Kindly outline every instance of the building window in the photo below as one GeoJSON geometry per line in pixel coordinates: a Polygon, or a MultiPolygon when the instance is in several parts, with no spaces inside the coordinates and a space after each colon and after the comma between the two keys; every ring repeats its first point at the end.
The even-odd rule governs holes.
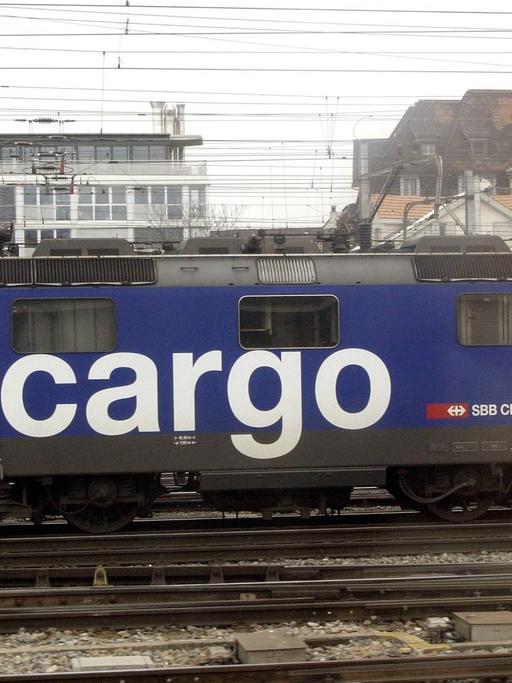
{"type": "Polygon", "coordinates": [[[206,194],[205,187],[190,187],[190,216],[193,218],[204,218],[206,214],[206,194]]]}
{"type": "MultiPolygon", "coordinates": [[[[132,160],[130,161],[141,162],[150,160],[157,161],[164,161],[168,156],[168,147],[164,145],[119,145],[79,145],[77,149],[79,161],[92,162],[95,160],[99,162],[106,163],[113,161],[122,162],[132,160]]],[[[71,158],[66,155],[66,159],[71,158]]]]}
{"type": "Polygon", "coordinates": [[[30,205],[28,206],[38,205],[38,194],[36,186],[24,186],[24,202],[25,206],[30,205]]]}
{"type": "Polygon", "coordinates": [[[471,140],[470,143],[472,156],[486,156],[488,152],[488,142],[485,140],[471,140]]]}
{"type": "Polygon", "coordinates": [[[145,161],[149,160],[149,147],[146,145],[133,145],[131,149],[132,159],[134,161],[145,161]]]}
{"type": "Polygon", "coordinates": [[[95,158],[95,147],[92,145],[78,145],[78,161],[85,161],[92,162],[95,158]]]}
{"type": "Polygon", "coordinates": [[[508,174],[497,174],[496,179],[496,195],[511,195],[510,177],[508,174]]]}
{"type": "Polygon", "coordinates": [[[24,231],[24,242],[25,246],[30,247],[35,246],[39,243],[38,235],[38,231],[34,229],[28,229],[24,231]]]}
{"type": "Polygon", "coordinates": [[[46,239],[50,239],[54,238],[54,231],[50,229],[41,229],[40,232],[40,239],[39,241],[46,239]]]}
{"type": "Polygon", "coordinates": [[[70,197],[69,190],[67,187],[64,191],[54,191],[55,205],[56,209],[55,216],[56,220],[65,220],[69,221],[71,217],[70,214],[70,197]]]}
{"type": "Polygon", "coordinates": [[[14,160],[14,161],[18,160],[18,151],[17,147],[13,146],[2,146],[0,149],[0,158],[4,161],[10,161],[14,160]]]}
{"type": "Polygon", "coordinates": [[[116,346],[116,336],[115,306],[111,299],[29,299],[14,301],[12,308],[12,341],[14,350],[20,353],[62,353],[85,352],[111,352],[116,346]]]}
{"type": "Polygon", "coordinates": [[[107,162],[112,159],[112,152],[110,146],[105,146],[98,145],[96,148],[96,160],[100,162],[107,162]]]}
{"type": "Polygon", "coordinates": [[[420,187],[419,178],[415,177],[405,176],[400,178],[400,194],[403,196],[418,196],[420,193],[420,187]]]}
{"type": "Polygon", "coordinates": [[[165,146],[161,145],[149,145],[149,151],[150,159],[156,161],[165,160],[166,156],[166,150],[165,146]]]}
{"type": "Polygon", "coordinates": [[[279,296],[243,297],[239,303],[239,335],[241,347],[249,349],[284,348],[327,348],[336,346],[339,342],[339,325],[338,300],[332,296],[313,295],[315,296],[279,296]]]}
{"type": "Polygon", "coordinates": [[[126,146],[113,146],[112,151],[112,159],[119,161],[128,161],[129,148],[126,146]]]}
{"type": "Polygon", "coordinates": [[[94,186],[83,185],[79,187],[78,198],[78,220],[96,220],[100,221],[113,220],[127,220],[126,189],[122,187],[94,186]]]}
{"type": "Polygon", "coordinates": [[[167,186],[167,217],[170,219],[179,219],[183,218],[183,190],[181,186],[167,186]]]}
{"type": "Polygon", "coordinates": [[[40,230],[36,229],[25,229],[23,232],[23,242],[25,246],[31,247],[35,247],[40,241],[44,239],[63,238],[67,238],[71,237],[71,233],[70,229],[51,229],[45,228],[40,230]]]}
{"type": "Polygon", "coordinates": [[[160,223],[167,221],[169,219],[179,219],[183,217],[183,190],[182,186],[147,186],[134,188],[135,206],[135,219],[140,220],[148,220],[160,223]]]}
{"type": "Polygon", "coordinates": [[[469,294],[460,296],[458,303],[458,339],[461,344],[467,346],[487,346],[512,345],[512,294],[469,294]]]}
{"type": "Polygon", "coordinates": [[[424,143],[420,143],[420,153],[425,156],[431,156],[435,155],[436,151],[436,146],[434,142],[422,142],[424,143]]]}
{"type": "Polygon", "coordinates": [[[0,221],[14,221],[16,216],[15,205],[15,190],[14,186],[2,186],[0,189],[0,221]]]}
{"type": "Polygon", "coordinates": [[[55,188],[33,185],[35,186],[24,186],[23,190],[24,208],[24,216],[25,220],[33,220],[68,221],[71,219],[70,210],[70,188],[66,186],[55,188]]]}

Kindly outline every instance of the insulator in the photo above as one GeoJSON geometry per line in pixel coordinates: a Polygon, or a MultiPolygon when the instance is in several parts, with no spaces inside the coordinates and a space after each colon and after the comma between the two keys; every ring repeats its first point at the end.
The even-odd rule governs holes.
{"type": "Polygon", "coordinates": [[[359,245],[361,251],[370,251],[372,244],[372,225],[365,223],[361,223],[358,228],[359,245]]]}

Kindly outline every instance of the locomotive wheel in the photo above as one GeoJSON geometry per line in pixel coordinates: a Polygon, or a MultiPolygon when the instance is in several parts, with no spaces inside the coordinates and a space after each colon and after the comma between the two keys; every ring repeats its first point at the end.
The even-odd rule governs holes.
{"type": "MultiPolygon", "coordinates": [[[[87,480],[79,480],[73,483],[80,495],[80,500],[73,501],[72,495],[68,497],[65,504],[61,509],[62,514],[69,524],[80,530],[88,533],[101,534],[116,532],[128,525],[137,514],[141,506],[140,502],[136,500],[119,500],[119,480],[106,477],[98,477],[87,480]]],[[[127,482],[135,488],[135,482],[127,482]]],[[[74,493],[68,488],[68,492],[74,493]]]]}
{"type": "Polygon", "coordinates": [[[478,467],[468,467],[459,469],[446,480],[445,485],[449,487],[469,483],[442,500],[425,504],[427,512],[441,519],[452,522],[463,522],[472,521],[480,517],[488,511],[492,504],[494,499],[492,492],[482,490],[481,486],[484,476],[478,467]]]}
{"type": "Polygon", "coordinates": [[[101,534],[112,533],[120,530],[129,524],[135,517],[139,509],[138,503],[128,502],[130,503],[119,503],[104,507],[100,507],[96,506],[92,503],[86,507],[78,506],[76,511],[67,509],[63,514],[68,523],[81,531],[94,534],[101,534]]]}
{"type": "Polygon", "coordinates": [[[397,482],[399,487],[397,499],[404,495],[411,500],[411,506],[436,518],[451,522],[468,522],[477,519],[486,513],[495,501],[499,488],[498,483],[492,477],[487,468],[475,464],[475,466],[456,467],[450,466],[444,467],[411,469],[410,471],[402,470],[398,472],[398,482],[392,472],[388,482],[389,489],[395,494],[394,488],[397,482]]]}
{"type": "Polygon", "coordinates": [[[467,522],[477,519],[487,512],[493,503],[493,496],[482,494],[477,498],[464,498],[451,496],[441,501],[434,503],[429,503],[425,507],[428,513],[438,518],[451,522],[467,522]]]}

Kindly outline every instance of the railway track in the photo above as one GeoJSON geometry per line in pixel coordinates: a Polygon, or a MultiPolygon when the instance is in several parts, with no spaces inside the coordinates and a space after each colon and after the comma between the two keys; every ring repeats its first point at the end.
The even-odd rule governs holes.
{"type": "Polygon", "coordinates": [[[512,571],[510,563],[485,563],[446,564],[380,564],[370,565],[352,564],[348,565],[324,564],[303,566],[268,564],[246,564],[242,563],[223,565],[214,564],[126,566],[121,565],[68,567],[28,568],[0,568],[0,589],[13,588],[37,588],[118,585],[126,586],[180,584],[193,582],[198,584],[219,583],[315,580],[343,580],[366,578],[381,578],[440,575],[460,576],[471,575],[506,575],[512,571]]]}
{"type": "MultiPolygon", "coordinates": [[[[122,628],[175,624],[218,625],[310,620],[321,621],[365,619],[375,615],[380,619],[409,619],[450,614],[455,611],[512,609],[512,569],[505,563],[466,565],[344,565],[291,566],[253,562],[258,559],[309,557],[354,557],[375,554],[411,554],[422,552],[511,550],[512,522],[490,520],[461,525],[424,523],[409,515],[411,521],[398,525],[383,522],[364,526],[349,524],[294,521],[284,529],[255,520],[242,520],[241,528],[218,529],[187,526],[187,530],[153,531],[100,536],[48,534],[3,537],[0,553],[0,631],[7,633],[22,627],[30,630],[49,627],[79,629],[91,627],[122,628]],[[202,562],[193,566],[175,563],[202,562]]],[[[255,666],[229,665],[160,670],[13,676],[0,677],[0,681],[152,681],[210,683],[234,681],[252,683],[371,681],[454,681],[466,678],[477,681],[512,672],[512,655],[451,655],[446,657],[410,657],[360,662],[308,662],[295,665],[255,666]]]]}
{"type": "Polygon", "coordinates": [[[343,683],[415,683],[457,681],[469,679],[474,683],[492,680],[508,681],[512,665],[512,654],[492,654],[470,655],[463,654],[446,657],[432,656],[363,660],[246,665],[231,665],[140,670],[35,674],[0,676],[0,681],[16,683],[69,681],[83,683],[240,683],[343,683]]]}
{"type": "Polygon", "coordinates": [[[324,579],[290,579],[209,583],[152,583],[145,585],[131,585],[111,584],[71,587],[8,588],[0,590],[0,632],[11,632],[23,627],[31,629],[48,627],[73,628],[95,627],[122,628],[160,625],[165,624],[222,625],[240,623],[263,623],[302,619],[328,620],[363,619],[376,615],[385,619],[426,617],[441,613],[445,615],[458,611],[512,609],[512,573],[485,573],[467,574],[454,572],[451,567],[436,574],[422,575],[420,567],[413,575],[387,577],[324,579]]]}
{"type": "Polygon", "coordinates": [[[413,554],[424,552],[466,552],[488,550],[508,551],[512,549],[512,522],[480,521],[465,525],[417,523],[397,525],[378,524],[363,526],[339,524],[266,528],[259,525],[242,529],[196,529],[189,531],[172,531],[114,534],[106,536],[62,535],[15,536],[3,538],[0,551],[0,567],[49,567],[63,565],[86,566],[93,564],[155,564],[185,562],[217,562],[269,559],[336,557],[358,557],[370,555],[413,554]]]}

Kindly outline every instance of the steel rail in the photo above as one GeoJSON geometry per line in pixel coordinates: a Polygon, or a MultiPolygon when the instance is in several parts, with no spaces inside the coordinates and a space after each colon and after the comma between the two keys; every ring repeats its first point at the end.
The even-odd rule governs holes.
{"type": "Polygon", "coordinates": [[[386,564],[364,565],[359,564],[341,565],[334,564],[300,565],[255,564],[201,565],[195,564],[132,566],[101,565],[82,567],[0,568],[0,589],[11,588],[44,588],[68,586],[104,586],[110,583],[127,586],[197,583],[217,583],[282,581],[372,578],[440,575],[459,576],[470,575],[509,574],[512,570],[510,563],[486,563],[433,564],[386,564]]]}
{"type": "Polygon", "coordinates": [[[377,613],[388,618],[404,617],[414,618],[427,616],[440,611],[447,613],[477,609],[502,609],[512,607],[512,574],[464,576],[441,575],[427,577],[423,576],[340,580],[251,582],[208,584],[188,584],[78,588],[10,589],[0,591],[0,632],[10,632],[20,627],[33,628],[52,626],[84,628],[88,626],[133,627],[171,623],[179,624],[214,625],[253,622],[275,622],[292,618],[327,619],[365,618],[377,613]]]}
{"type": "Polygon", "coordinates": [[[54,536],[8,537],[2,539],[0,551],[0,567],[31,567],[69,565],[157,563],[168,562],[201,562],[308,557],[356,557],[380,554],[415,554],[423,552],[512,550],[512,522],[481,522],[461,525],[416,523],[396,525],[353,526],[349,525],[307,526],[284,528],[269,528],[206,530],[114,534],[105,536],[65,535],[54,536]]]}
{"type": "Polygon", "coordinates": [[[473,682],[501,678],[508,682],[512,668],[512,654],[491,654],[407,657],[382,659],[245,665],[241,664],[192,667],[178,667],[117,671],[75,672],[40,674],[0,675],[0,683],[72,682],[77,683],[183,683],[402,683],[420,683],[464,679],[469,678],[473,682]]]}

